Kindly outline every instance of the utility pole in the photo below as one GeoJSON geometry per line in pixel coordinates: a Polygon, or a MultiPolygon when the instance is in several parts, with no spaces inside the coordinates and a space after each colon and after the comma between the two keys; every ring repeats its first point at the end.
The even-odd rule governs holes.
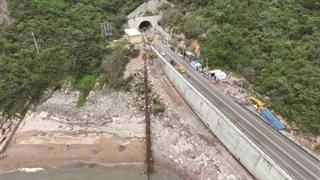
{"type": "Polygon", "coordinates": [[[106,24],[107,23],[103,22],[104,36],[107,40],[108,37],[107,34],[106,24]]]}
{"type": "Polygon", "coordinates": [[[107,37],[110,37],[112,34],[111,26],[107,21],[106,23],[107,29],[106,27],[107,33],[106,31],[107,37]]]}
{"type": "Polygon", "coordinates": [[[33,32],[31,32],[35,46],[37,54],[39,54],[40,53],[37,42],[36,40],[33,32]]]}
{"type": "Polygon", "coordinates": [[[107,39],[107,31],[106,22],[103,22],[104,28],[105,39],[106,37],[107,39]]]}
{"type": "Polygon", "coordinates": [[[100,23],[101,27],[101,33],[103,38],[105,38],[105,32],[103,23],[100,23]]]}
{"type": "Polygon", "coordinates": [[[209,71],[208,62],[208,58],[206,58],[206,67],[209,71]]]}
{"type": "Polygon", "coordinates": [[[170,42],[171,44],[172,38],[172,33],[173,35],[172,30],[169,35],[167,40],[169,44],[170,42]]]}
{"type": "Polygon", "coordinates": [[[101,30],[103,38],[107,38],[106,39],[110,37],[111,35],[112,37],[112,27],[108,22],[104,22],[104,20],[101,24],[101,30]]]}
{"type": "Polygon", "coordinates": [[[241,80],[240,83],[241,81],[239,93],[243,93],[242,92],[244,81],[241,80]]]}

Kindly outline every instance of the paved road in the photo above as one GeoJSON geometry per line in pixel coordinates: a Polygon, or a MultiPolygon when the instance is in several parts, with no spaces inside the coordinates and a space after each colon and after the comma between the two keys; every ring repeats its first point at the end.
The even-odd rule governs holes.
{"type": "Polygon", "coordinates": [[[166,53],[165,59],[169,60],[173,59],[180,64],[184,65],[190,77],[186,79],[212,103],[230,119],[250,138],[266,153],[274,160],[295,179],[318,180],[320,179],[320,161],[302,149],[296,144],[291,141],[255,115],[244,108],[233,100],[231,97],[220,90],[210,81],[202,76],[199,72],[195,70],[185,61],[175,53],[169,49],[168,45],[161,42],[155,38],[153,42],[155,48],[166,53]]]}

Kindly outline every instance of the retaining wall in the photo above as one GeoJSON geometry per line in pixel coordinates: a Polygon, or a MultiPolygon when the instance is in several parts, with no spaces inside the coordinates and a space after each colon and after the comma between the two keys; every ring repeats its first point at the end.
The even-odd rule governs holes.
{"type": "Polygon", "coordinates": [[[222,143],[244,167],[258,179],[265,180],[288,180],[293,178],[289,174],[280,167],[252,141],[242,132],[239,129],[197,90],[179,73],[152,47],[152,48],[158,55],[160,63],[167,77],[201,119],[222,143]]]}

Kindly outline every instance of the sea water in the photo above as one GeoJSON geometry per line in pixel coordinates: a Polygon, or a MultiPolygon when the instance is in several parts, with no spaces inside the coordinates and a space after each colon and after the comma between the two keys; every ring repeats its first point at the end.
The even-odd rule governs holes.
{"type": "MultiPolygon", "coordinates": [[[[101,169],[85,169],[51,170],[47,171],[27,172],[23,172],[19,171],[15,172],[1,174],[0,177],[1,180],[147,180],[147,175],[143,172],[145,171],[143,167],[129,166],[131,167],[124,166],[119,167],[113,167],[101,169]]],[[[178,176],[173,173],[160,168],[156,166],[155,170],[150,179],[153,180],[182,180],[178,176]]]]}

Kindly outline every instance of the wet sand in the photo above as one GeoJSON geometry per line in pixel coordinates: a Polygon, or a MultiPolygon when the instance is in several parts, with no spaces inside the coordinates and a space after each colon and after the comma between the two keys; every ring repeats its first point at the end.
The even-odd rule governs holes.
{"type": "MultiPolygon", "coordinates": [[[[1,177],[2,180],[21,180],[22,177],[25,180],[86,180],[90,179],[99,180],[129,180],[127,179],[134,180],[147,180],[147,176],[144,171],[145,171],[144,166],[116,166],[112,167],[101,169],[103,168],[97,169],[98,168],[90,169],[82,169],[54,170],[38,172],[34,173],[16,172],[7,174],[3,174],[1,177]]],[[[180,178],[168,171],[158,167],[156,167],[154,172],[151,176],[151,180],[179,180],[180,178]]]]}
{"type": "MultiPolygon", "coordinates": [[[[145,144],[143,139],[131,139],[129,143],[125,145],[122,145],[118,141],[110,136],[101,135],[95,139],[95,144],[57,144],[49,143],[33,144],[29,143],[24,139],[30,138],[37,139],[41,138],[48,139],[48,137],[34,137],[32,132],[19,134],[16,138],[16,144],[6,152],[8,153],[1,156],[0,169],[5,170],[9,170],[26,167],[42,167],[46,169],[66,167],[74,167],[80,161],[104,165],[119,163],[134,164],[140,164],[144,162],[144,146],[145,144]]],[[[70,137],[68,137],[68,141],[72,141],[70,137]]]]}

